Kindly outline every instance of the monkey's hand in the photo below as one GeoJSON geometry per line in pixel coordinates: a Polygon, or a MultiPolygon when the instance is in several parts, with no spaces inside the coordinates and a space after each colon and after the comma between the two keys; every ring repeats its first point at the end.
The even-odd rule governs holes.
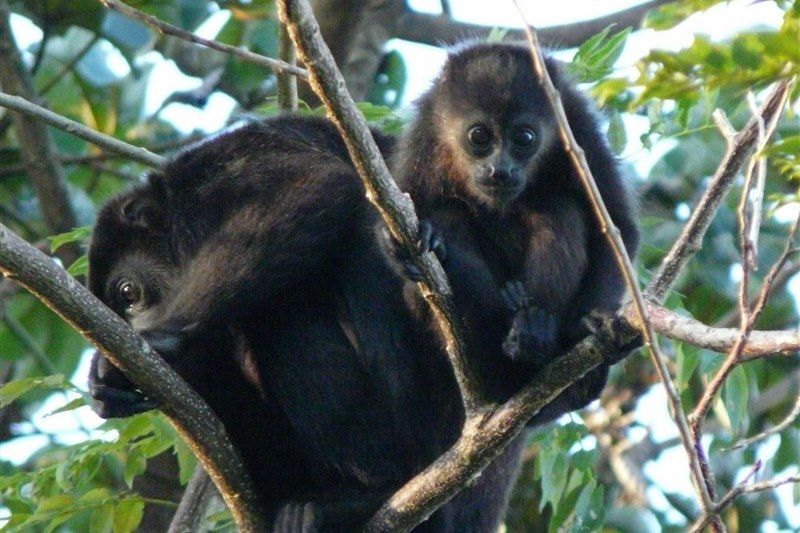
{"type": "Polygon", "coordinates": [[[513,315],[511,328],[502,346],[504,352],[510,359],[531,364],[537,368],[549,362],[558,347],[558,321],[555,316],[540,308],[534,306],[527,296],[523,281],[509,281],[500,291],[501,297],[513,315]]]}
{"type": "Polygon", "coordinates": [[[280,508],[273,524],[273,533],[316,533],[319,529],[316,505],[312,503],[291,502],[284,505],[280,508]]]}
{"type": "MultiPolygon", "coordinates": [[[[415,265],[411,256],[405,248],[399,243],[394,238],[386,227],[382,225],[378,232],[381,245],[386,254],[395,265],[397,271],[411,281],[418,282],[424,280],[421,270],[415,265]]],[[[428,252],[434,252],[440,261],[445,261],[447,254],[446,245],[440,232],[428,220],[420,220],[418,238],[416,245],[417,251],[421,254],[428,252]]]]}
{"type": "Polygon", "coordinates": [[[124,418],[156,408],[157,403],[147,398],[140,392],[136,390],[134,385],[112,364],[99,353],[95,352],[92,359],[88,379],[89,393],[93,400],[92,409],[102,418],[124,418]]]}
{"type": "Polygon", "coordinates": [[[581,319],[583,332],[581,336],[591,334],[597,337],[604,352],[606,361],[610,365],[620,362],[642,345],[642,339],[640,334],[629,342],[621,342],[626,329],[613,313],[593,310],[581,319]]]}

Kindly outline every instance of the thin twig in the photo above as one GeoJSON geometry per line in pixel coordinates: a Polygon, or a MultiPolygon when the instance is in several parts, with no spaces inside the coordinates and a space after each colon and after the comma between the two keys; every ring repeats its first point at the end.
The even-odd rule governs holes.
{"type": "Polygon", "coordinates": [[[167,533],[193,533],[199,530],[209,504],[215,495],[215,487],[202,465],[198,464],[187,485],[177,510],[173,516],[167,533]]]}
{"type": "Polygon", "coordinates": [[[42,371],[50,375],[60,374],[61,373],[44,351],[39,344],[24,327],[13,317],[3,310],[2,315],[2,319],[11,332],[15,336],[23,343],[40,367],[42,371]]]}
{"type": "Polygon", "coordinates": [[[800,415],[800,394],[798,394],[791,410],[779,423],[768,429],[751,437],[739,441],[733,446],[727,449],[726,451],[730,451],[740,449],[761,441],[770,436],[781,432],[792,424],[800,415]]]}
{"type": "MultiPolygon", "coordinates": [[[[277,101],[280,109],[296,112],[298,108],[298,103],[297,80],[295,76],[279,73],[277,76],[277,101]]],[[[279,47],[278,52],[280,59],[291,65],[296,65],[296,56],[293,44],[288,30],[284,24],[280,24],[279,29],[279,47]]]]}
{"type": "Polygon", "coordinates": [[[720,125],[716,112],[714,117],[725,138],[726,144],[725,153],[709,185],[675,243],[665,257],[644,291],[648,298],[659,302],[663,300],[667,292],[689,260],[701,248],[702,240],[723,199],[732,185],[737,174],[758,140],[757,134],[759,121],[763,121],[769,128],[772,122],[777,122],[785,105],[793,80],[782,80],[773,85],[767,96],[759,109],[759,118],[751,118],[740,132],[736,133],[728,124],[720,125]]]}
{"type": "MultiPolygon", "coordinates": [[[[739,484],[726,494],[720,501],[717,506],[716,512],[718,513],[730,506],[733,501],[742,494],[762,492],[767,490],[771,490],[783,485],[793,483],[800,483],[800,474],[782,478],[756,483],[749,485],[739,484]]],[[[691,528],[691,533],[699,533],[707,526],[711,519],[710,515],[703,515],[691,528]]]]}
{"type": "Polygon", "coordinates": [[[107,135],[101,133],[28,101],[20,97],[10,95],[0,92],[0,106],[5,107],[36,118],[48,124],[99,146],[107,150],[120,154],[127,158],[154,168],[161,168],[165,161],[164,157],[155,154],[143,148],[134,146],[107,135]]]}
{"type": "MultiPolygon", "coordinates": [[[[793,262],[789,262],[775,277],[770,293],[768,297],[786,288],[788,283],[800,270],[800,260],[793,262]]],[[[726,328],[731,327],[737,323],[739,317],[739,313],[738,309],[734,307],[720,318],[713,324],[717,328],[726,328]]],[[[756,294],[750,297],[748,305],[751,307],[755,304],[758,295],[756,294]]],[[[756,335],[758,332],[754,332],[756,335]]]]}
{"type": "Polygon", "coordinates": [[[741,356],[758,317],[763,310],[775,278],[787,260],[796,251],[794,240],[800,226],[800,214],[791,226],[783,251],[766,276],[755,305],[749,310],[747,320],[743,325],[739,336],[728,357],[707,386],[690,417],[692,430],[695,436],[695,440],[699,442],[701,426],[713,400],[732,370],[741,362],[741,356]]]}
{"type": "Polygon", "coordinates": [[[49,91],[67,74],[73,69],[76,65],[92,48],[100,38],[100,34],[95,34],[74,56],[74,57],[64,64],[58,72],[51,77],[48,81],[43,84],[39,90],[39,94],[45,94],[49,91]]]}
{"type": "Polygon", "coordinates": [[[701,459],[694,447],[679,396],[667,368],[665,358],[660,350],[656,336],[648,316],[648,311],[632,265],[618,230],[615,226],[605,206],[582,149],[574,138],[559,95],[553,84],[547,71],[535,31],[528,23],[518,3],[513,1],[525,23],[524,28],[527,36],[535,71],[556,118],[559,136],[580,180],[588,199],[591,203],[601,231],[613,252],[618,266],[628,288],[640,322],[638,326],[641,330],[645,346],[648,350],[654,365],[667,393],[671,414],[677,425],[682,443],[689,457],[692,480],[704,510],[711,509],[713,505],[713,491],[707,482],[701,467],[701,459]]]}
{"type": "Polygon", "coordinates": [[[212,40],[206,39],[172,25],[164,22],[153,16],[145,13],[116,0],[98,0],[101,4],[110,9],[117,11],[154,29],[163,34],[172,35],[181,39],[222,52],[235,56],[243,60],[271,70],[276,73],[287,73],[304,79],[308,79],[308,73],[303,69],[280,60],[268,57],[246,50],[212,40]]]}
{"type": "Polygon", "coordinates": [[[409,252],[424,275],[423,295],[430,306],[446,341],[446,350],[451,363],[467,414],[477,411],[482,403],[479,383],[467,357],[463,331],[452,301],[451,290],[445,274],[438,260],[433,253],[417,254],[415,244],[418,233],[418,220],[410,198],[401,192],[391,176],[362,114],[357,108],[330,53],[320,34],[319,26],[307,1],[280,0],[278,4],[280,20],[289,30],[300,58],[309,68],[311,86],[324,104],[329,116],[345,142],[349,154],[365,186],[367,197],[379,211],[389,230],[409,252]]]}

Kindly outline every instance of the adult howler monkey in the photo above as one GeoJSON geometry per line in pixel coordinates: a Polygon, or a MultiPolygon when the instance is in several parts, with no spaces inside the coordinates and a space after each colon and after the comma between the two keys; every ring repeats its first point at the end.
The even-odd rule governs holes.
{"type": "MultiPolygon", "coordinates": [[[[327,121],[285,117],[239,127],[184,151],[141,187],[108,204],[100,214],[90,250],[90,288],[130,322],[202,394],[221,417],[254,477],[266,513],[273,517],[286,502],[318,503],[322,530],[347,531],[366,518],[384,498],[444,452],[457,438],[464,415],[452,371],[425,312],[403,291],[409,284],[395,274],[398,268],[413,278],[415,273],[389,240],[375,236],[379,218],[368,202],[337,133],[327,121]],[[362,511],[336,512],[346,501],[363,502],[362,511]]],[[[592,309],[616,308],[623,289],[578,188],[570,183],[572,171],[555,140],[553,125],[521,48],[484,44],[455,52],[420,108],[396,161],[401,185],[412,194],[423,218],[421,246],[440,252],[467,328],[481,375],[494,398],[506,397],[533,375],[541,362],[568,344],[573,322],[592,309]],[[519,143],[499,151],[494,147],[498,139],[515,138],[519,143]],[[469,152],[489,137],[490,151],[469,152]],[[472,170],[492,166],[491,176],[472,170]]],[[[516,471],[522,439],[518,438],[477,480],[417,528],[421,531],[495,531],[516,471]]],[[[631,250],[637,236],[619,176],[591,110],[555,70],[577,138],[584,147],[605,199],[631,250]]],[[[96,356],[90,382],[101,413],[122,416],[151,407],[115,369],[96,356]]],[[[538,418],[539,422],[585,404],[599,392],[606,374],[586,377],[538,418]]]]}

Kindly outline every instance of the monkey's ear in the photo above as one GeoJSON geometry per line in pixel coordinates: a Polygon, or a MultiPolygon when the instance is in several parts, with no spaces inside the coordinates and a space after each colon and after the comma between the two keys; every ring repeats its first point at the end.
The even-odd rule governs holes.
{"type": "Polygon", "coordinates": [[[142,195],[136,195],[121,204],[120,211],[122,218],[130,225],[138,228],[156,230],[161,226],[161,212],[160,207],[152,198],[142,195]]]}

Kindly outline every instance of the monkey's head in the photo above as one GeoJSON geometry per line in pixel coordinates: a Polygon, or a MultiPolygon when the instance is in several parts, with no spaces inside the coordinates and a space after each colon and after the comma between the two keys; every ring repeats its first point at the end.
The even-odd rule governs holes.
{"type": "MultiPolygon", "coordinates": [[[[88,286],[91,292],[112,310],[136,329],[140,329],[139,324],[161,301],[179,270],[170,246],[166,190],[156,176],[150,176],[147,182],[109,201],[99,212],[88,251],[89,267],[88,286]]],[[[97,351],[93,357],[89,378],[90,392],[95,401],[94,410],[104,418],[123,417],[154,408],[155,404],[136,391],[134,385],[97,351]]]]}
{"type": "Polygon", "coordinates": [[[92,236],[88,254],[89,264],[88,286],[91,291],[121,317],[136,327],[138,320],[161,301],[177,271],[177,261],[171,247],[171,241],[168,229],[169,211],[166,202],[166,191],[157,175],[150,175],[146,183],[108,202],[99,213],[92,236]]]}
{"type": "Polygon", "coordinates": [[[519,45],[482,43],[467,46],[451,54],[430,94],[429,109],[433,116],[433,133],[441,160],[447,167],[447,177],[460,192],[490,207],[503,209],[520,196],[526,188],[538,186],[534,181],[542,174],[538,171],[552,146],[557,145],[555,121],[534,73],[529,50],[519,45]]]}

